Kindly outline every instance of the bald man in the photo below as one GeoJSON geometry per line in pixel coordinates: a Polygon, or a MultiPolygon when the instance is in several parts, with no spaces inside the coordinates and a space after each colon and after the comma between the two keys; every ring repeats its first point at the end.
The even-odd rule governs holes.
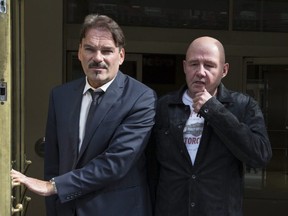
{"type": "Polygon", "coordinates": [[[226,89],[221,81],[228,73],[229,65],[225,60],[225,52],[223,46],[217,39],[205,36],[196,39],[189,45],[183,65],[186,80],[186,84],[176,92],[170,93],[159,99],[156,112],[156,121],[153,131],[149,149],[151,173],[152,177],[151,185],[152,195],[155,195],[155,216],[242,216],[243,185],[244,179],[244,164],[254,167],[265,167],[272,155],[271,148],[262,113],[256,101],[246,95],[226,89]],[[155,153],[156,162],[157,166],[153,163],[153,153],[155,153]]]}

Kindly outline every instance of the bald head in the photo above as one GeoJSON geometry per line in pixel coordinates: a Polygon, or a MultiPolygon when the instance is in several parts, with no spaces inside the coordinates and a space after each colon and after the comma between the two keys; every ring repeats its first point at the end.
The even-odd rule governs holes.
{"type": "Polygon", "coordinates": [[[183,67],[186,78],[187,85],[192,99],[198,92],[202,92],[206,89],[211,95],[215,95],[217,93],[217,89],[222,79],[227,75],[229,67],[229,63],[225,63],[225,55],[223,46],[217,39],[210,37],[206,36],[204,37],[200,37],[194,40],[189,46],[186,53],[186,58],[183,62],[183,67]]]}
{"type": "Polygon", "coordinates": [[[224,64],[226,60],[225,59],[225,53],[224,48],[221,42],[216,39],[212,37],[207,36],[203,36],[203,37],[196,38],[196,39],[192,41],[187,50],[186,55],[186,59],[187,61],[187,56],[194,50],[200,50],[205,51],[209,50],[210,51],[217,52],[219,55],[219,59],[220,63],[224,64]]]}

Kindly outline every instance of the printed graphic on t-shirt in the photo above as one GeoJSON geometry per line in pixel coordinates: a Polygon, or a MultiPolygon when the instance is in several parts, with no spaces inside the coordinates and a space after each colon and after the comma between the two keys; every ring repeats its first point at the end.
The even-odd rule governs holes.
{"type": "Polygon", "coordinates": [[[204,123],[204,119],[196,116],[197,115],[192,115],[188,120],[184,129],[183,133],[184,141],[192,162],[194,164],[196,156],[199,146],[203,129],[204,123]]]}
{"type": "Polygon", "coordinates": [[[200,143],[201,136],[203,127],[203,123],[193,123],[195,124],[187,125],[185,126],[184,133],[184,143],[187,144],[192,145],[196,145],[200,143]]]}
{"type": "Polygon", "coordinates": [[[191,113],[186,123],[185,127],[183,131],[184,142],[192,162],[192,164],[194,164],[196,156],[199,146],[201,138],[204,125],[204,119],[196,115],[198,114],[193,111],[192,103],[193,104],[192,98],[188,95],[187,90],[183,95],[182,99],[184,104],[189,105],[191,113]]]}

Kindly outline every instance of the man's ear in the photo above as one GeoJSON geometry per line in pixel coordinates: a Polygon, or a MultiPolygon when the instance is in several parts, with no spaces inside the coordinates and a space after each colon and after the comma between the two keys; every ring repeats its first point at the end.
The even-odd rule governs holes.
{"type": "Polygon", "coordinates": [[[228,73],[229,69],[229,63],[225,63],[223,67],[222,76],[223,79],[228,73]]]}
{"type": "Polygon", "coordinates": [[[185,75],[186,73],[186,60],[183,60],[183,69],[185,75]]]}
{"type": "Polygon", "coordinates": [[[122,65],[123,61],[124,63],[125,55],[125,49],[123,48],[121,48],[119,52],[120,58],[119,65],[122,65]]]}

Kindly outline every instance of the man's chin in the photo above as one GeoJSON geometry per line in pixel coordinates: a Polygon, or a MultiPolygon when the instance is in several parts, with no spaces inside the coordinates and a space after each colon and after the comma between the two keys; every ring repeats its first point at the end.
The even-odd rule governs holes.
{"type": "Polygon", "coordinates": [[[194,93],[203,92],[205,89],[205,85],[196,85],[198,86],[194,86],[193,91],[194,93]]]}

